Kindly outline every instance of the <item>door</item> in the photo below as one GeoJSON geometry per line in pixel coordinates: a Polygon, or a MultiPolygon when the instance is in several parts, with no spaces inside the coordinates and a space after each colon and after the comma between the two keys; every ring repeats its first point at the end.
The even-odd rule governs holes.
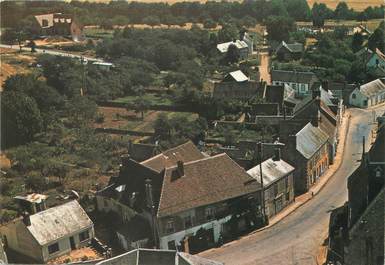
{"type": "Polygon", "coordinates": [[[72,250],[76,249],[74,238],[72,235],[69,239],[70,241],[71,248],[72,250]]]}

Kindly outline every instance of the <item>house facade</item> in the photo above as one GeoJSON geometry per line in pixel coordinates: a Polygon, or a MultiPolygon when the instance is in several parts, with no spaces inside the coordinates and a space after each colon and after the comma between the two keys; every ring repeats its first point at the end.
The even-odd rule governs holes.
{"type": "Polygon", "coordinates": [[[307,192],[312,185],[316,182],[327,169],[329,165],[329,152],[328,135],[319,128],[309,122],[306,126],[301,129],[297,134],[289,136],[284,153],[284,159],[297,168],[294,173],[295,193],[300,194],[307,192]]]}
{"type": "Polygon", "coordinates": [[[79,41],[84,39],[83,26],[77,21],[73,15],[58,13],[52,13],[48,14],[38,15],[34,17],[40,30],[40,35],[47,36],[53,35],[66,36],[64,37],[70,36],[75,41],[79,41]]]}
{"type": "Polygon", "coordinates": [[[236,40],[232,41],[218,44],[216,49],[222,54],[226,54],[230,46],[233,45],[236,47],[239,53],[239,58],[240,60],[244,60],[248,58],[249,54],[251,54],[252,50],[244,40],[236,40]]]}
{"type": "Polygon", "coordinates": [[[94,237],[94,231],[93,224],[83,209],[77,201],[73,200],[64,204],[30,215],[26,213],[22,218],[18,218],[0,227],[0,233],[3,241],[7,248],[11,249],[16,252],[24,255],[35,261],[44,263],[55,258],[68,253],[75,249],[88,245],[94,237]]]}
{"type": "Polygon", "coordinates": [[[295,96],[301,98],[311,94],[311,89],[314,83],[318,82],[318,79],[314,73],[310,72],[289,71],[283,70],[276,70],[272,69],[271,72],[272,85],[288,85],[292,87],[295,91],[295,96]]]}
{"type": "Polygon", "coordinates": [[[350,105],[362,108],[366,108],[374,106],[385,102],[385,79],[384,78],[380,79],[377,79],[363,85],[354,89],[350,95],[349,100],[350,105]]]}
{"type": "Polygon", "coordinates": [[[247,173],[259,182],[261,182],[261,166],[262,168],[264,199],[265,212],[267,217],[270,218],[278,213],[291,203],[294,201],[294,180],[293,176],[295,168],[280,158],[280,151],[278,148],[274,157],[264,161],[262,165],[258,165],[254,167],[247,171],[247,173]]]}

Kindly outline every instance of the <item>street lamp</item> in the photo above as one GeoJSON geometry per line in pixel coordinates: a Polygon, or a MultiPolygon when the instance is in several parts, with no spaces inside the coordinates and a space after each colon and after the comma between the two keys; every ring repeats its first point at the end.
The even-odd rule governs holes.
{"type": "Polygon", "coordinates": [[[260,141],[257,143],[259,156],[260,176],[261,185],[262,193],[262,199],[261,197],[262,203],[262,207],[263,215],[265,220],[264,221],[266,224],[266,220],[265,201],[264,186],[263,179],[262,164],[263,156],[263,152],[262,147],[265,146],[283,147],[286,145],[283,143],[279,142],[279,140],[278,140],[273,143],[264,143],[261,141],[260,141]]]}

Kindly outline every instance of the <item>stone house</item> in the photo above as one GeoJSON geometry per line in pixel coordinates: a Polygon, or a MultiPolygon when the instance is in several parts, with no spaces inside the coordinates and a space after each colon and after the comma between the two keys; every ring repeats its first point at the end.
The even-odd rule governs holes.
{"type": "Polygon", "coordinates": [[[84,39],[83,27],[77,20],[74,16],[69,14],[55,13],[49,13],[51,14],[37,15],[36,14],[35,19],[38,25],[36,25],[40,32],[40,35],[45,36],[51,36],[55,35],[67,37],[69,36],[75,41],[79,41],[84,39]]]}
{"type": "Polygon", "coordinates": [[[264,202],[266,216],[269,218],[280,212],[282,210],[288,205],[294,201],[294,182],[293,175],[295,168],[280,158],[280,151],[279,148],[276,152],[275,156],[262,162],[262,165],[257,165],[246,172],[260,183],[261,183],[261,170],[260,166],[262,167],[264,202]]]}
{"type": "Polygon", "coordinates": [[[74,200],[64,204],[47,209],[33,214],[25,213],[22,218],[18,218],[10,222],[5,224],[0,227],[0,235],[6,247],[29,258],[34,261],[44,263],[55,258],[68,253],[72,250],[80,248],[89,244],[94,236],[94,230],[93,223],[84,210],[76,200],[74,200]]]}
{"type": "Polygon", "coordinates": [[[239,58],[240,60],[244,60],[248,58],[252,51],[252,48],[249,48],[248,44],[243,40],[236,40],[232,41],[223,43],[217,44],[217,49],[221,54],[225,54],[227,53],[230,46],[233,45],[236,47],[239,53],[239,58]]]}
{"type": "Polygon", "coordinates": [[[194,256],[184,252],[178,252],[174,250],[169,250],[149,249],[139,248],[134,250],[133,250],[109,259],[96,263],[96,265],[223,265],[223,263],[211,260],[197,256],[194,256]]]}
{"type": "Polygon", "coordinates": [[[214,82],[214,84],[212,96],[215,98],[245,100],[249,100],[257,95],[258,88],[262,86],[258,81],[250,80],[242,71],[238,70],[229,73],[219,82],[214,82]]]}
{"type": "Polygon", "coordinates": [[[375,51],[373,51],[367,48],[362,49],[356,53],[356,56],[360,58],[365,63],[367,71],[374,76],[376,76],[381,77],[385,75],[385,56],[377,47],[375,51]]]}
{"type": "Polygon", "coordinates": [[[278,60],[283,61],[299,60],[301,58],[302,54],[304,51],[304,45],[300,43],[293,43],[289,44],[284,41],[282,41],[278,46],[275,51],[276,57],[277,55],[278,60]]]}
{"type": "MultiPolygon", "coordinates": [[[[355,265],[364,264],[383,264],[384,260],[384,191],[385,169],[385,127],[380,127],[377,133],[377,138],[367,153],[363,152],[360,166],[348,177],[348,202],[343,206],[332,212],[329,231],[329,247],[332,249],[328,255],[328,259],[334,262],[338,261],[344,264],[351,264],[355,265]]],[[[365,150],[365,139],[363,142],[363,150],[365,150]]]]}
{"type": "Polygon", "coordinates": [[[311,94],[311,90],[314,84],[314,83],[318,82],[318,79],[314,73],[310,72],[289,71],[283,70],[278,70],[272,69],[271,72],[272,85],[288,85],[292,87],[295,91],[295,97],[302,98],[306,96],[311,94]]]}
{"type": "Polygon", "coordinates": [[[365,84],[355,88],[350,95],[349,100],[350,105],[362,108],[366,108],[374,106],[385,102],[385,78],[380,78],[382,79],[377,79],[365,84]]]}
{"type": "Polygon", "coordinates": [[[316,182],[329,166],[329,152],[328,135],[319,128],[309,122],[307,125],[294,135],[289,136],[288,140],[285,147],[284,156],[284,160],[295,166],[296,169],[294,173],[295,193],[300,194],[307,192],[312,185],[316,182]]]}

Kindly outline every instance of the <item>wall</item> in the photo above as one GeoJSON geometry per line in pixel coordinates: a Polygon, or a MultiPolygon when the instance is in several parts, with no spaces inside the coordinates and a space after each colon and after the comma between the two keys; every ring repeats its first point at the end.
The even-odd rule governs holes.
{"type": "Polygon", "coordinates": [[[117,215],[121,217],[122,221],[129,221],[133,216],[134,218],[135,214],[134,210],[133,210],[127,206],[113,199],[98,195],[96,195],[96,198],[97,210],[101,212],[107,213],[111,211],[116,213],[117,215]]]}
{"type": "Polygon", "coordinates": [[[244,100],[248,100],[252,97],[257,96],[258,82],[254,81],[241,82],[237,82],[233,81],[235,82],[222,82],[216,83],[214,84],[213,97],[216,98],[235,99],[244,100]]]}
{"type": "Polygon", "coordinates": [[[4,237],[5,235],[6,239],[7,247],[17,252],[32,258],[38,261],[43,261],[41,249],[39,245],[27,229],[21,219],[17,219],[12,221],[5,225],[0,227],[0,233],[3,239],[3,242],[5,242],[4,237]]]}
{"type": "Polygon", "coordinates": [[[266,214],[269,218],[273,216],[282,210],[294,200],[294,191],[293,172],[266,187],[265,192],[265,208],[266,214]],[[278,200],[282,200],[282,207],[283,208],[279,209],[279,204],[278,200]],[[288,186],[286,188],[286,178],[287,182],[288,186]],[[276,187],[277,193],[275,193],[275,185],[276,187]]]}
{"type": "Polygon", "coordinates": [[[349,101],[350,105],[362,108],[365,108],[369,106],[367,105],[366,104],[365,106],[364,101],[369,99],[361,93],[357,87],[355,90],[353,90],[349,97],[349,101]],[[354,97],[355,94],[355,99],[354,97]]]}

